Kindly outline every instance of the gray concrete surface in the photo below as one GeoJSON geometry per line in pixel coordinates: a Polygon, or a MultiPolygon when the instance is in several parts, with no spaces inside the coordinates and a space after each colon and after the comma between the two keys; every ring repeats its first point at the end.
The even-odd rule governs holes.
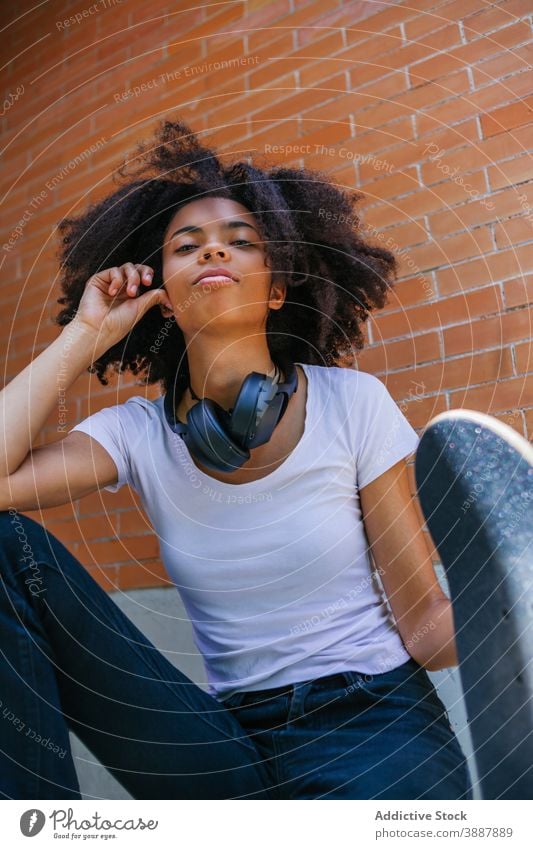
{"type": "MultiPolygon", "coordinates": [[[[120,608],[171,662],[205,690],[203,662],[193,642],[191,626],[177,591],[172,589],[148,589],[114,593],[110,595],[120,608]]],[[[83,799],[128,799],[132,798],[72,732],[70,736],[74,760],[79,778],[83,799]]],[[[447,709],[451,724],[468,759],[476,798],[480,798],[476,788],[477,777],[458,670],[452,669],[428,673],[447,709]]]]}

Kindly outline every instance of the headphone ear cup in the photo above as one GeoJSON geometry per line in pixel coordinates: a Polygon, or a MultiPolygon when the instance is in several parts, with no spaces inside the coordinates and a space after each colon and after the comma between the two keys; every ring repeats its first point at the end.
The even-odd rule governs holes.
{"type": "Polygon", "coordinates": [[[254,438],[248,442],[248,447],[253,448],[257,447],[269,441],[275,428],[281,417],[280,412],[284,399],[281,393],[271,401],[258,424],[254,438]]]}
{"type": "Polygon", "coordinates": [[[232,439],[227,430],[229,423],[229,415],[222,407],[212,400],[207,398],[201,400],[187,412],[187,445],[193,454],[197,454],[199,459],[211,468],[220,471],[231,471],[239,467],[251,457],[248,448],[242,448],[232,439]]]}
{"type": "Polygon", "coordinates": [[[261,391],[265,380],[269,381],[272,386],[272,381],[264,375],[257,372],[251,372],[243,382],[238,394],[228,422],[229,432],[240,445],[247,446],[251,443],[255,434],[257,417],[261,410],[261,402],[265,392],[261,391]]]}

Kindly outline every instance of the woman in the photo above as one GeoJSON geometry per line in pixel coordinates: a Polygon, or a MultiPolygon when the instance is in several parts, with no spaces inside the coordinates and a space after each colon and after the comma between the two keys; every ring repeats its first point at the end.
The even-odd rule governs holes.
{"type": "Polygon", "coordinates": [[[11,720],[1,723],[2,795],[8,798],[77,798],[79,789],[68,742],[70,727],[135,798],[472,798],[465,759],[426,671],[457,665],[450,603],[439,586],[409,488],[406,463],[418,438],[379,379],[338,364],[353,363],[353,350],[363,346],[362,326],[372,309],[383,307],[396,270],[394,255],[363,240],[353,208],[356,199],[317,172],[226,163],[179,122],[166,121],[119,173],[125,184],[78,219],[63,220],[61,335],[3,390],[5,447],[0,506],[2,521],[2,688],[11,720]],[[114,492],[127,483],[137,491],[159,539],[162,559],[187,608],[207,671],[207,693],[166,660],[55,537],[18,511],[63,504],[102,488],[114,492]],[[88,367],[105,385],[109,366],[145,373],[145,383],[161,382],[164,393],[153,402],[141,394],[89,416],[59,441],[31,451],[32,443],[54,407],[58,373],[67,387],[88,367]],[[268,438],[250,448],[244,443],[232,447],[239,459],[228,467],[223,457],[198,451],[192,438],[195,404],[211,404],[227,434],[242,386],[253,371],[272,392],[261,414],[285,391],[268,438]]]}

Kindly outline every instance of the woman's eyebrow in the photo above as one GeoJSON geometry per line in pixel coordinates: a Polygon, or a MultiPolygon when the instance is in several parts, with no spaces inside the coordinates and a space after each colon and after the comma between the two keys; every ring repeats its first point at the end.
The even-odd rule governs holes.
{"type": "MultiPolygon", "coordinates": [[[[250,224],[244,221],[236,220],[232,220],[234,221],[225,222],[223,226],[225,226],[231,229],[237,229],[241,227],[247,227],[252,229],[259,235],[260,235],[257,229],[250,224]]],[[[186,232],[203,232],[203,228],[192,225],[187,225],[175,231],[170,237],[171,239],[180,234],[186,232]]]]}

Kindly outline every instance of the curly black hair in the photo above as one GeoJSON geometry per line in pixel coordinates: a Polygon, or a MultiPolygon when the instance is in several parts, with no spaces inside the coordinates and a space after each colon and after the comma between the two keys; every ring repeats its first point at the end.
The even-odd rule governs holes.
{"type": "MultiPolygon", "coordinates": [[[[238,201],[256,216],[272,275],[288,285],[283,308],[270,311],[266,323],[267,344],[274,362],[294,361],[328,366],[352,363],[354,351],[365,345],[361,328],[371,310],[383,307],[397,274],[397,260],[391,252],[364,239],[354,206],[364,195],[335,185],[327,174],[316,170],[263,166],[243,160],[227,164],[225,157],[199,141],[198,136],[182,121],[161,120],[151,140],[138,142],[134,156],[124,159],[112,176],[119,188],[99,202],[91,204],[81,216],[62,219],[57,226],[63,239],[57,253],[60,264],[60,284],[63,295],[57,301],[65,306],[53,320],[63,327],[74,318],[88,278],[98,271],[128,262],[148,264],[155,270],[151,289],[162,286],[162,250],[165,231],[180,205],[205,196],[218,196],[238,201]]],[[[113,346],[88,368],[105,386],[107,368],[143,375],[142,384],[161,382],[165,393],[180,383],[187,385],[189,374],[184,335],[175,321],[164,318],[157,304],[135,325],[126,338],[113,346]]]]}

